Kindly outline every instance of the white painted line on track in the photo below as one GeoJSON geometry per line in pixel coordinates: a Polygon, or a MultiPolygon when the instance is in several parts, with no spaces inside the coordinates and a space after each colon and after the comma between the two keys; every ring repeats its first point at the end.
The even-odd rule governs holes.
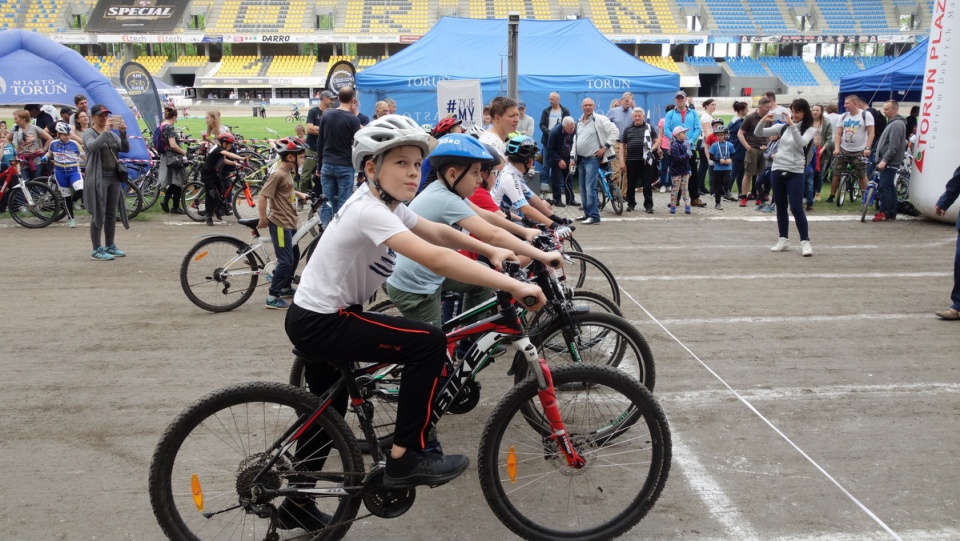
{"type": "MultiPolygon", "coordinates": [[[[850,314],[828,315],[790,316],[748,316],[717,318],[686,318],[660,319],[659,323],[665,325],[724,325],[742,323],[769,324],[796,323],[823,323],[853,321],[875,321],[909,319],[932,319],[936,317],[932,312],[920,312],[916,313],[886,314],[850,314]]],[[[637,326],[656,325],[651,321],[629,320],[632,325],[637,326]]]]}
{"type": "MultiPolygon", "coordinates": [[[[815,468],[821,473],[892,538],[898,541],[902,541],[901,537],[895,532],[881,519],[861,502],[821,466],[766,417],[758,411],[754,405],[742,394],[729,385],[726,381],[668,329],[627,291],[621,288],[624,294],[637,306],[671,338],[695,360],[702,366],[734,396],[815,468]]],[[[716,515],[726,511],[721,507],[710,509],[712,514],[716,515]]],[[[699,493],[707,505],[711,505],[703,493],[699,493]]],[[[687,450],[681,442],[681,450],[687,450]]],[[[678,442],[673,442],[675,448],[678,442]]],[[[733,536],[737,538],[742,536],[733,536]]]]}
{"type": "MultiPolygon", "coordinates": [[[[691,220],[706,221],[736,221],[759,222],[776,222],[776,214],[766,214],[753,216],[749,215],[737,214],[727,216],[707,215],[700,215],[694,214],[689,217],[679,217],[675,215],[671,216],[665,212],[659,216],[623,217],[613,217],[601,216],[601,223],[639,222],[662,221],[674,221],[679,222],[691,220]]],[[[806,214],[808,222],[843,222],[860,221],[861,217],[853,214],[847,215],[842,214],[836,215],[816,215],[806,214]]],[[[896,221],[914,221],[925,220],[925,218],[904,216],[898,216],[896,221]]],[[[790,221],[795,221],[791,214],[790,221]]]]}
{"type": "MultiPolygon", "coordinates": [[[[734,250],[748,250],[760,248],[769,248],[769,245],[759,245],[755,243],[747,244],[658,244],[651,245],[637,244],[625,244],[621,246],[589,246],[589,253],[600,252],[639,252],[684,251],[721,250],[725,251],[734,250]]],[[[816,250],[875,250],[896,251],[908,249],[929,249],[955,245],[957,236],[953,235],[941,241],[935,241],[923,243],[883,244],[858,244],[836,245],[817,243],[816,250]]]]}
{"type": "MultiPolygon", "coordinates": [[[[786,536],[780,535],[772,536],[768,535],[761,538],[742,538],[737,541],[826,541],[882,541],[888,539],[889,535],[879,532],[859,532],[855,533],[835,532],[820,532],[811,534],[794,536],[790,535],[786,536]]],[[[954,541],[960,538],[960,530],[953,528],[943,528],[938,530],[910,530],[903,532],[903,538],[926,541],[954,541]]],[[[697,537],[698,541],[729,541],[728,537],[697,537]]]]}
{"type": "Polygon", "coordinates": [[[953,273],[941,272],[910,272],[888,273],[878,272],[856,273],[817,273],[811,272],[809,273],[733,274],[697,275],[637,275],[617,276],[617,281],[684,281],[709,280],[758,280],[781,279],[870,279],[893,278],[929,278],[952,277],[953,273]]]}
{"type": "Polygon", "coordinates": [[[712,518],[719,522],[725,528],[728,539],[758,539],[758,535],[750,525],[737,506],[726,494],[720,484],[712,477],[690,449],[686,446],[682,439],[675,436],[672,439],[672,458],[674,462],[682,471],[697,495],[702,499],[712,518]]]}
{"type": "MultiPolygon", "coordinates": [[[[847,399],[858,397],[873,399],[880,398],[902,398],[909,399],[920,396],[960,394],[960,384],[924,383],[909,384],[841,385],[743,390],[741,394],[753,400],[759,401],[822,400],[847,399]]],[[[711,404],[733,398],[727,390],[708,390],[665,392],[658,390],[656,396],[660,401],[681,404],[711,404]]]]}

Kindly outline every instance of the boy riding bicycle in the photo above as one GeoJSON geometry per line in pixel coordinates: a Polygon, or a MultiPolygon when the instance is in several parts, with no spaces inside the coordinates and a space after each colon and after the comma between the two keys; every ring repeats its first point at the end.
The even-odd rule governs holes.
{"type": "MultiPolygon", "coordinates": [[[[383,314],[362,312],[362,305],[392,273],[397,253],[427,267],[431,272],[474,285],[509,291],[518,301],[530,296],[537,300],[531,308],[539,309],[546,301],[538,286],[521,282],[468,260],[449,248],[457,248],[485,254],[497,267],[505,260],[517,260],[512,251],[487,245],[447,226],[422,219],[401,203],[413,199],[419,186],[421,161],[428,150],[428,137],[413,120],[399,115],[389,115],[376,119],[355,134],[351,163],[357,171],[364,171],[367,181],[340,207],[317,244],[317,255],[308,262],[285,322],[287,334],[295,347],[328,362],[308,365],[304,376],[312,392],[322,394],[339,376],[339,370],[327,363],[364,362],[404,363],[392,449],[386,459],[385,486],[440,485],[457,477],[469,466],[469,460],[463,455],[444,455],[423,452],[432,413],[431,406],[446,357],[446,337],[437,326],[383,314]]],[[[287,500],[280,507],[282,527],[314,529],[328,520],[311,501],[287,500]]],[[[311,438],[297,449],[297,456],[312,457],[305,466],[318,471],[327,454],[323,433],[311,438]]],[[[335,408],[342,412],[346,409],[346,395],[336,398],[335,408]]]]}
{"type": "Polygon", "coordinates": [[[232,152],[236,139],[231,133],[227,132],[218,136],[217,140],[219,145],[214,147],[206,156],[201,171],[201,180],[204,184],[205,192],[206,225],[213,226],[213,218],[214,214],[217,220],[222,220],[222,216],[231,214],[223,195],[229,186],[229,177],[235,170],[235,166],[243,162],[244,158],[232,152]]]}

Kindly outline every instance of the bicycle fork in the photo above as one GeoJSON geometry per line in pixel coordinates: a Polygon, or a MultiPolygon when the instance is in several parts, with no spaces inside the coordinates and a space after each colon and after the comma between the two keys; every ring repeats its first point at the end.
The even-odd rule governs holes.
{"type": "Polygon", "coordinates": [[[538,385],[538,394],[544,414],[549,424],[552,433],[550,439],[555,442],[567,461],[568,466],[578,469],[583,468],[586,464],[585,460],[576,450],[563,422],[562,417],[556,402],[556,394],[550,370],[546,360],[539,357],[536,349],[526,336],[515,344],[526,358],[530,369],[537,379],[538,385]]]}

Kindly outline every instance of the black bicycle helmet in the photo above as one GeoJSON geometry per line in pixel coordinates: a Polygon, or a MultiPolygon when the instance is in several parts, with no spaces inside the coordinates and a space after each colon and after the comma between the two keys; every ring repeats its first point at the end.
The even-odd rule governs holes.
{"type": "Polygon", "coordinates": [[[531,137],[524,135],[520,135],[509,139],[506,145],[506,155],[509,160],[521,163],[525,163],[536,156],[539,151],[537,144],[531,137]]]}

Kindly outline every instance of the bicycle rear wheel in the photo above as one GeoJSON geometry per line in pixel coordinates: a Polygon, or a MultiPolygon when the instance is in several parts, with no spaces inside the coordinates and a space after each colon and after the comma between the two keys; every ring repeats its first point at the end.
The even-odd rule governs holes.
{"type": "Polygon", "coordinates": [[[134,180],[121,184],[121,189],[128,220],[132,220],[143,210],[144,200],[140,189],[134,180]]]}
{"type": "Polygon", "coordinates": [[[201,222],[205,220],[206,212],[206,190],[201,182],[189,182],[182,188],[182,207],[188,217],[197,222],[201,222]]]}
{"type": "Polygon", "coordinates": [[[159,198],[161,190],[157,176],[157,169],[151,169],[148,173],[142,176],[136,181],[143,197],[143,206],[142,211],[147,211],[155,205],[159,198]]]}
{"type": "Polygon", "coordinates": [[[591,365],[576,365],[551,369],[557,405],[574,447],[587,463],[579,469],[568,466],[545,420],[536,380],[532,378],[510,390],[495,408],[482,433],[478,459],[478,472],[482,491],[490,507],[503,524],[524,539],[550,541],[559,539],[606,540],[621,535],[636,525],[655,504],[668,478],[671,459],[671,438],[666,418],[653,396],[636,381],[609,368],[591,365]]]}
{"type": "Polygon", "coordinates": [[[237,308],[249,299],[257,286],[259,273],[263,267],[253,253],[248,253],[249,246],[238,239],[226,236],[216,236],[203,239],[199,242],[185,255],[180,268],[180,281],[183,290],[190,301],[200,308],[213,312],[224,312],[237,308]]]}
{"type": "Polygon", "coordinates": [[[836,205],[841,208],[846,199],[847,193],[847,185],[849,182],[848,176],[844,174],[840,178],[838,189],[836,196],[836,205]]]}
{"type": "Polygon", "coordinates": [[[19,186],[14,187],[9,193],[7,207],[13,219],[19,224],[24,227],[33,229],[46,227],[55,221],[60,212],[61,200],[58,191],[54,191],[47,183],[36,181],[27,181],[23,189],[19,186]]]}
{"type": "MultiPolygon", "coordinates": [[[[171,539],[208,540],[262,540],[276,517],[275,508],[283,502],[283,497],[254,496],[256,489],[273,490],[295,486],[306,486],[329,490],[330,494],[305,496],[322,511],[332,516],[331,524],[346,523],[322,530],[325,539],[339,540],[346,534],[361,502],[361,497],[348,495],[345,488],[360,486],[364,473],[362,455],[340,415],[330,408],[317,418],[314,425],[301,436],[300,442],[326,436],[328,457],[321,465],[312,460],[309,467],[298,458],[293,446],[285,451],[273,465],[266,465],[287,431],[297,427],[319,406],[316,397],[305,391],[278,383],[255,382],[235,385],[214,392],[202,398],[180,413],[163,434],[153,454],[149,472],[149,494],[154,513],[164,533],[171,539]]],[[[277,530],[280,539],[304,538],[304,529],[277,530]]],[[[312,539],[319,531],[305,537],[312,539]]]]}
{"type": "Polygon", "coordinates": [[[597,189],[598,201],[598,211],[602,211],[605,207],[608,200],[606,193],[601,184],[597,189]]]}

